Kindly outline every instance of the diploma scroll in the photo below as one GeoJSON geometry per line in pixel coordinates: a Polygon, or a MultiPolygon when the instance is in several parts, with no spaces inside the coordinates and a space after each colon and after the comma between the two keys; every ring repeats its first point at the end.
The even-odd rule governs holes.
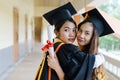
{"type": "MultiPolygon", "coordinates": [[[[53,42],[53,36],[54,32],[53,34],[54,30],[53,32],[53,27],[49,25],[47,29],[48,31],[48,39],[52,44],[53,42]]],[[[50,56],[54,57],[54,47],[49,47],[50,55],[50,56]]]]}

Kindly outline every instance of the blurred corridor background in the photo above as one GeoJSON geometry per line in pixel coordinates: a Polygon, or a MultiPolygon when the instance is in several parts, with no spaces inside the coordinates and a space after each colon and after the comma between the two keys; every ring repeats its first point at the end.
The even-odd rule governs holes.
{"type": "Polygon", "coordinates": [[[120,80],[120,27],[120,0],[0,0],[0,80],[34,80],[34,78],[36,74],[37,69],[41,61],[43,56],[43,51],[42,53],[41,48],[45,43],[46,45],[46,40],[48,39],[47,28],[49,25],[46,20],[42,17],[43,14],[53,9],[70,1],[78,12],[79,13],[73,16],[77,24],[82,20],[81,16],[79,15],[85,12],[85,8],[87,11],[92,9],[93,8],[98,8],[107,21],[111,26],[115,32],[114,34],[100,38],[100,43],[99,52],[103,53],[105,57],[106,61],[104,64],[105,67],[108,80],[120,80]]]}

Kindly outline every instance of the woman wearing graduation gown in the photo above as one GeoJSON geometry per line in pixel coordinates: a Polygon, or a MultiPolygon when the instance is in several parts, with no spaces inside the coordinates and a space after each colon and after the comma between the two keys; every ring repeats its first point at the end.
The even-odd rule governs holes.
{"type": "MultiPolygon", "coordinates": [[[[77,41],[78,41],[79,46],[80,50],[81,50],[86,53],[91,54],[95,54],[95,56],[98,52],[99,38],[99,37],[107,35],[114,32],[110,27],[109,25],[102,16],[97,9],[94,9],[92,10],[87,13],[89,17],[87,18],[82,22],[78,25],[77,41]]],[[[93,71],[91,77],[87,79],[88,80],[88,79],[93,80],[106,80],[106,78],[104,70],[103,65],[101,65],[93,69],[93,71]]],[[[65,74],[67,73],[62,73],[61,71],[57,71],[60,69],[58,68],[59,66],[58,62],[57,62],[53,59],[51,59],[48,55],[48,65],[54,69],[57,73],[60,73],[57,75],[61,74],[65,74]],[[56,63],[58,66],[55,66],[56,63]]],[[[79,78],[75,80],[80,80],[79,79],[82,80],[81,78],[82,78],[87,75],[84,75],[82,76],[78,75],[79,78]]],[[[86,13],[84,13],[83,15],[84,17],[86,13]]],[[[75,79],[72,79],[70,80],[74,80],[75,79]]],[[[86,80],[85,78],[83,79],[86,80]]],[[[62,71],[64,72],[64,70],[62,71]]],[[[65,76],[67,75],[63,75],[65,76]]]]}
{"type": "MultiPolygon", "coordinates": [[[[79,45],[79,48],[84,52],[88,54],[93,54],[95,55],[99,53],[98,51],[99,41],[99,37],[100,37],[110,34],[114,32],[109,25],[105,20],[104,18],[96,8],[91,10],[90,11],[83,14],[84,18],[86,14],[87,15],[88,15],[85,20],[81,22],[78,26],[77,41],[79,45]]],[[[104,69],[103,64],[99,66],[93,69],[93,70],[90,80],[106,80],[105,70],[104,69]]]]}
{"type": "MultiPolygon", "coordinates": [[[[70,33],[73,35],[67,39],[65,38],[62,39],[62,36],[66,36],[62,34],[60,38],[60,35],[56,34],[57,35],[57,39],[54,40],[54,50],[56,50],[57,46],[58,46],[62,43],[67,43],[66,40],[67,40],[69,44],[63,44],[59,49],[57,53],[56,53],[61,67],[64,73],[65,73],[64,75],[64,79],[67,80],[88,80],[92,72],[93,66],[94,66],[96,62],[97,56],[101,56],[99,55],[95,56],[91,54],[86,54],[78,49],[78,47],[70,43],[73,43],[75,39],[76,35],[75,29],[76,27],[76,25],[73,19],[72,20],[72,15],[76,13],[75,8],[74,10],[73,6],[69,3],[65,5],[56,9],[45,14],[44,17],[51,25],[55,25],[55,33],[61,29],[65,25],[63,24],[67,24],[67,27],[66,25],[64,31],[68,33],[70,33]],[[70,25],[68,25],[68,23],[73,23],[70,25]],[[71,27],[73,28],[70,28],[71,27]]],[[[53,69],[51,72],[51,80],[59,80],[59,76],[55,76],[57,75],[55,71],[53,69]]],[[[46,80],[48,79],[44,77],[48,74],[44,73],[46,72],[48,67],[46,67],[45,72],[43,68],[43,72],[40,80],[46,80]]],[[[46,62],[44,63],[47,63],[47,59],[46,62]]],[[[71,36],[69,34],[67,35],[71,36]]]]}

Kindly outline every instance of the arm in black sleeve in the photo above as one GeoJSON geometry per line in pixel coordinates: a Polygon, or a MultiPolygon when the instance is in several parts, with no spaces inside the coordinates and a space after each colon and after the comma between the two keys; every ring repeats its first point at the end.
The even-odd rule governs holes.
{"type": "Polygon", "coordinates": [[[81,51],[77,48],[77,46],[69,44],[65,44],[61,46],[57,54],[58,59],[61,66],[65,74],[65,80],[76,80],[80,79],[83,80],[87,80],[89,77],[92,71],[94,63],[95,57],[94,55],[86,54],[81,51]]]}

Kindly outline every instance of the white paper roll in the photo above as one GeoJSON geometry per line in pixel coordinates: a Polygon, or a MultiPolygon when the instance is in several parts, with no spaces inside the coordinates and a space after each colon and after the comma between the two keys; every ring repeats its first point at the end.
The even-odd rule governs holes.
{"type": "MultiPolygon", "coordinates": [[[[47,31],[48,29],[48,39],[52,44],[53,42],[53,27],[52,26],[48,26],[47,31]]],[[[49,55],[53,57],[54,57],[54,47],[50,47],[49,50],[51,54],[49,55]]]]}

